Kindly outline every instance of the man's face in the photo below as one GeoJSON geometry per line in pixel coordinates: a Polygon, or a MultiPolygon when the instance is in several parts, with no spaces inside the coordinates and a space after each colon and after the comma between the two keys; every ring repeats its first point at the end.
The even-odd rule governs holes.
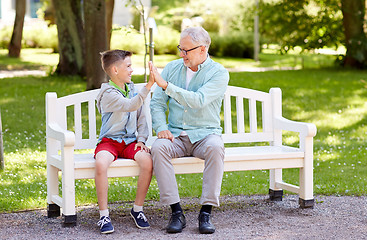
{"type": "Polygon", "coordinates": [[[193,49],[195,50],[190,51],[185,55],[184,51],[181,51],[179,56],[183,58],[185,67],[188,67],[194,71],[197,71],[198,67],[198,65],[204,62],[206,58],[205,47],[206,46],[203,46],[199,47],[192,42],[190,35],[185,37],[180,39],[180,48],[183,50],[189,50],[193,48],[198,47],[199,48],[193,49]]]}
{"type": "Polygon", "coordinates": [[[127,57],[123,60],[118,62],[116,66],[116,72],[117,78],[121,81],[125,83],[130,83],[133,70],[131,65],[132,65],[131,61],[131,57],[127,57]]]}

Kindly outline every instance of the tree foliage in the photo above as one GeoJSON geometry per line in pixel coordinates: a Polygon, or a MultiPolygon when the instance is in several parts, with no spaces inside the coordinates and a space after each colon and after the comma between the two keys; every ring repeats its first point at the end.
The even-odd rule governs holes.
{"type": "MultiPolygon", "coordinates": [[[[282,53],[286,53],[289,50],[297,46],[301,47],[304,50],[316,49],[326,47],[337,47],[343,45],[347,48],[347,53],[342,62],[343,66],[350,66],[360,68],[367,68],[367,41],[365,25],[366,0],[300,0],[296,1],[290,0],[260,0],[260,23],[261,42],[266,43],[279,44],[282,53]]],[[[253,31],[254,5],[247,2],[242,4],[241,9],[241,14],[234,17],[231,25],[231,29],[253,31]]]]}
{"type": "Polygon", "coordinates": [[[260,7],[260,32],[262,37],[269,43],[276,43],[280,45],[282,52],[286,52],[296,46],[300,46],[303,50],[308,49],[313,49],[327,47],[335,47],[340,46],[344,39],[342,21],[342,13],[340,9],[340,4],[338,0],[324,0],[320,1],[304,0],[295,1],[289,0],[274,2],[261,2],[260,7]]]}

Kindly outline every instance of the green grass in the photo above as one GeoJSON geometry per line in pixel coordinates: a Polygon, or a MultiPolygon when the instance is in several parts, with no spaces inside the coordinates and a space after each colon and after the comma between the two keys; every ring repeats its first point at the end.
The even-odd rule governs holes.
{"type": "Polygon", "coordinates": [[[40,69],[48,71],[58,64],[59,56],[57,53],[52,53],[52,49],[21,49],[21,58],[9,58],[7,55],[8,51],[4,49],[0,49],[0,70],[23,70],[27,69],[28,70],[40,69]]]}
{"type": "MultiPolygon", "coordinates": [[[[251,72],[231,73],[230,85],[268,91],[272,87],[281,87],[283,94],[283,116],[293,120],[315,123],[318,129],[314,142],[314,184],[315,194],[358,195],[366,194],[367,178],[367,150],[366,146],[367,136],[367,71],[362,71],[321,68],[292,71],[251,72]]],[[[0,79],[0,100],[6,167],[0,174],[0,212],[46,207],[46,165],[45,142],[45,92],[55,91],[61,96],[83,91],[87,85],[80,77],[18,77],[0,79]]],[[[222,188],[222,195],[255,194],[268,194],[268,171],[247,171],[243,172],[224,173],[222,188]]],[[[110,178],[109,201],[132,201],[135,197],[137,178],[110,178]]],[[[198,197],[201,193],[202,174],[177,175],[181,197],[198,197]]],[[[93,180],[76,180],[76,205],[97,203],[93,180]]],[[[146,199],[158,199],[160,194],[154,178],[146,199]]],[[[297,184],[298,170],[284,170],[284,179],[297,184]]],[[[286,133],[283,140],[290,145],[298,144],[293,135],[286,133]]],[[[15,64],[31,65],[35,63],[22,60],[15,64]]],[[[134,82],[140,82],[144,79],[140,76],[134,76],[134,82]]],[[[237,59],[230,59],[235,63],[244,61],[237,59]]],[[[172,58],[168,56],[157,56],[158,58],[172,58]]],[[[279,55],[278,60],[284,57],[279,55]]],[[[220,61],[229,61],[227,58],[220,61]]]]}

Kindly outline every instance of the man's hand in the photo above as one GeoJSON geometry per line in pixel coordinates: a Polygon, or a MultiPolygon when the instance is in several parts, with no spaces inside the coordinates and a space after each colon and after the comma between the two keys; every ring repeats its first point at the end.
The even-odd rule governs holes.
{"type": "Polygon", "coordinates": [[[167,88],[168,84],[168,82],[167,82],[162,78],[157,69],[150,60],[149,62],[150,75],[149,77],[154,79],[154,80],[157,84],[157,85],[165,90],[167,88]]]}
{"type": "Polygon", "coordinates": [[[134,150],[135,150],[139,147],[142,149],[139,151],[144,151],[148,153],[150,152],[150,150],[143,142],[139,142],[135,145],[134,150]]]}
{"type": "Polygon", "coordinates": [[[146,87],[149,91],[154,84],[155,82],[155,79],[153,75],[151,74],[150,74],[148,83],[147,83],[145,87],[146,87]]]}
{"type": "Polygon", "coordinates": [[[163,130],[165,131],[158,132],[157,136],[159,137],[157,138],[163,138],[171,140],[172,142],[174,141],[174,137],[172,133],[168,130],[163,130]]]}

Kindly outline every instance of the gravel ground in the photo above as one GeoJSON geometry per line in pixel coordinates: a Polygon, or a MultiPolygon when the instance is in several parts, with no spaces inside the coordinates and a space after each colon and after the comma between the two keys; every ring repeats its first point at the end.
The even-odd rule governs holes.
{"type": "Polygon", "coordinates": [[[200,207],[197,199],[181,199],[187,221],[187,226],[181,234],[167,234],[164,229],[169,219],[170,209],[157,202],[148,202],[145,208],[145,213],[152,227],[147,230],[141,230],[136,228],[129,214],[131,203],[118,203],[110,204],[110,213],[115,229],[115,233],[101,236],[96,223],[98,219],[97,206],[82,206],[77,209],[78,225],[72,228],[62,228],[62,217],[48,219],[46,209],[23,212],[0,214],[0,239],[101,239],[159,239],[298,239],[367,239],[367,196],[360,197],[340,196],[316,196],[314,209],[300,209],[298,203],[298,197],[294,195],[285,195],[282,202],[270,202],[267,196],[256,196],[225,196],[221,198],[221,207],[213,209],[212,220],[217,230],[213,235],[202,235],[198,233],[197,218],[200,207]]]}

